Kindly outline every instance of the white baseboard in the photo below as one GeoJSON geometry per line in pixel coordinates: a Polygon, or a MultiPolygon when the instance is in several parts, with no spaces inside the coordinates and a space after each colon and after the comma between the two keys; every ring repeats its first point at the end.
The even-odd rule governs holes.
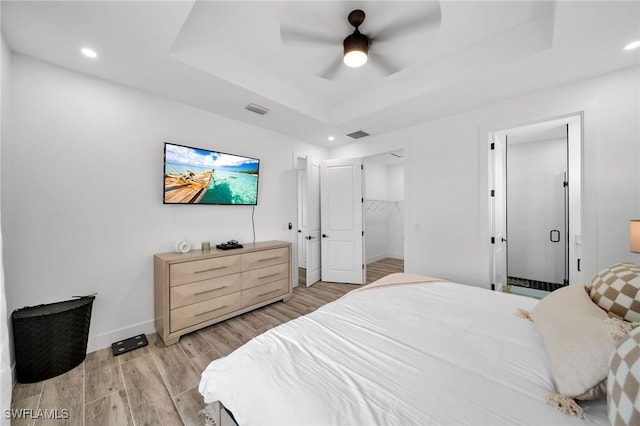
{"type": "Polygon", "coordinates": [[[384,253],[382,254],[371,256],[366,258],[366,262],[367,264],[375,262],[383,259],[387,257],[384,253]]]}
{"type": "Polygon", "coordinates": [[[112,343],[141,334],[152,334],[156,332],[154,320],[150,320],[145,322],[140,323],[127,327],[101,334],[92,336],[89,336],[87,346],[87,353],[93,352],[107,347],[111,347],[112,343]]]}

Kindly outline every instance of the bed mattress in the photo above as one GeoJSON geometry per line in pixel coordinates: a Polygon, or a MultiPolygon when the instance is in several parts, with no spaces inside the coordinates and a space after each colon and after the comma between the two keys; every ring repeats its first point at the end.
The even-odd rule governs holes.
{"type": "Polygon", "coordinates": [[[531,311],[537,300],[449,282],[427,282],[391,285],[354,292],[307,315],[277,327],[255,338],[226,357],[213,361],[203,373],[199,388],[207,404],[218,400],[232,412],[239,425],[407,425],[411,424],[430,425],[608,425],[605,399],[584,403],[585,419],[569,416],[546,404],[545,397],[555,389],[543,343],[533,323],[514,315],[517,308],[531,311]]]}

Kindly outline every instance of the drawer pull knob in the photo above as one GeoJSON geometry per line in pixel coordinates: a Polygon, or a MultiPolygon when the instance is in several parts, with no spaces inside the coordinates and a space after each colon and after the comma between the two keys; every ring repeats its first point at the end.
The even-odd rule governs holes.
{"type": "Polygon", "coordinates": [[[199,273],[209,272],[222,269],[227,268],[227,266],[218,266],[220,267],[216,267],[202,270],[195,271],[194,273],[198,274],[199,273]]]}
{"type": "Polygon", "coordinates": [[[195,292],[194,295],[196,295],[196,296],[212,292],[217,291],[223,289],[227,287],[227,285],[226,285],[212,289],[198,292],[195,292]]]}
{"type": "Polygon", "coordinates": [[[199,313],[195,314],[194,316],[196,317],[211,313],[216,311],[221,310],[228,307],[228,305],[225,305],[214,309],[199,313]]]}
{"type": "Polygon", "coordinates": [[[259,294],[257,297],[260,297],[268,295],[272,293],[280,292],[281,290],[282,289],[278,289],[274,290],[259,294]]]}
{"type": "Polygon", "coordinates": [[[273,274],[272,274],[264,276],[259,277],[258,279],[264,279],[276,276],[277,276],[281,273],[275,273],[273,274]]]}
{"type": "Polygon", "coordinates": [[[261,262],[265,261],[276,260],[281,258],[281,256],[274,256],[276,257],[272,257],[260,259],[257,261],[261,262]]]}

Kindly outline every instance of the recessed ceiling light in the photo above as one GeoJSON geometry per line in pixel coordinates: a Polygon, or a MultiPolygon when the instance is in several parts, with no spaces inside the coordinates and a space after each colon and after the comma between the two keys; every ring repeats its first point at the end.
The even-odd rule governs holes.
{"type": "Polygon", "coordinates": [[[97,58],[97,54],[94,50],[87,48],[82,48],[81,51],[83,55],[89,58],[97,58]]]}
{"type": "Polygon", "coordinates": [[[624,47],[624,50],[631,50],[640,47],[640,40],[639,40],[632,42],[628,44],[624,47]]]}
{"type": "Polygon", "coordinates": [[[334,141],[335,139],[335,137],[333,136],[329,136],[328,139],[330,141],[334,141]]]}

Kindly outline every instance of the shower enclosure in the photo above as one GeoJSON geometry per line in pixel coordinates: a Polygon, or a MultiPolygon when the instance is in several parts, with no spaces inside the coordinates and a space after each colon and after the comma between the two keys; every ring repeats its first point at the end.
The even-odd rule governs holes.
{"type": "Polygon", "coordinates": [[[568,147],[567,128],[563,125],[554,136],[547,135],[542,140],[539,136],[531,138],[511,138],[506,136],[506,210],[507,284],[514,286],[519,286],[548,291],[552,291],[569,283],[569,220],[568,147]]]}

